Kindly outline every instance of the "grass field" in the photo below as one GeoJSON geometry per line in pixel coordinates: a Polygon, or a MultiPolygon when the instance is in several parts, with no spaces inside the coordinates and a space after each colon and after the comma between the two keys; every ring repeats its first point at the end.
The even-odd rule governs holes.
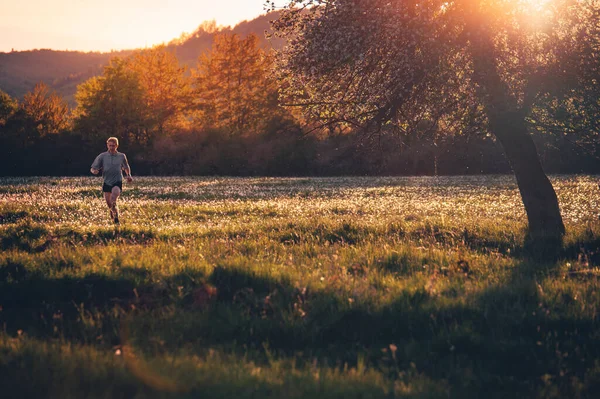
{"type": "Polygon", "coordinates": [[[0,180],[0,397],[5,398],[245,398],[431,398],[598,397],[600,390],[600,193],[596,176],[552,177],[568,232],[559,262],[541,263],[530,258],[523,248],[525,216],[516,184],[511,176],[419,178],[140,178],[126,187],[120,202],[122,222],[118,228],[110,223],[96,178],[6,178],[0,180]]]}

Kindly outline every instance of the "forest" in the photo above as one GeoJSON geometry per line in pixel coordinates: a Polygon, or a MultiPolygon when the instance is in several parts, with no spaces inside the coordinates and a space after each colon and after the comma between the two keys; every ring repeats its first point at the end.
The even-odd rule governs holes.
{"type": "MultiPolygon", "coordinates": [[[[120,150],[128,154],[135,174],[147,175],[229,175],[244,176],[267,175],[285,176],[362,175],[460,175],[512,173],[503,149],[489,129],[476,105],[453,104],[457,113],[462,113],[458,124],[447,123],[431,113],[415,113],[404,127],[382,125],[376,132],[369,132],[345,120],[323,123],[323,111],[317,116],[300,103],[286,102],[285,93],[302,81],[301,77],[283,76],[275,53],[287,39],[273,36],[268,40],[250,31],[267,24],[269,14],[249,23],[241,24],[235,29],[216,27],[214,23],[204,23],[193,33],[154,48],[108,54],[91,54],[97,61],[104,56],[108,63],[48,84],[41,81],[21,97],[8,95],[0,86],[0,145],[7,150],[0,163],[0,176],[40,175],[81,175],[87,173],[91,160],[104,149],[106,137],[115,136],[121,140],[120,150]],[[60,95],[68,85],[76,85],[75,94],[60,95]],[[199,57],[195,55],[200,47],[205,49],[199,57]]],[[[598,64],[583,62],[598,50],[581,48],[581,63],[573,70],[579,74],[550,93],[539,93],[526,120],[528,130],[535,143],[542,165],[547,173],[599,173],[598,117],[598,87],[593,82],[598,73],[598,64]],[[583,91],[569,89],[573,79],[587,79],[583,91]]]]}

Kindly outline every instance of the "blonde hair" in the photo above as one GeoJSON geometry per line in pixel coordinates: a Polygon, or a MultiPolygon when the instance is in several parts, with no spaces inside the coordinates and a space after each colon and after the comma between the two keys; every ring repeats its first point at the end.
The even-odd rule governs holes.
{"type": "Polygon", "coordinates": [[[107,143],[112,142],[114,142],[118,147],[119,143],[118,138],[114,137],[110,137],[107,139],[107,143]]]}

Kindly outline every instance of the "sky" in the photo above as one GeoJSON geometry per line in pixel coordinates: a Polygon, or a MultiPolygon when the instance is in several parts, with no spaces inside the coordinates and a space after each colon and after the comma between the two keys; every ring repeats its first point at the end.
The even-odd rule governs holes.
{"type": "Polygon", "coordinates": [[[249,20],[265,13],[263,0],[0,0],[0,52],[5,52],[47,48],[56,50],[105,51],[149,47],[178,38],[184,33],[192,33],[202,22],[215,20],[217,25],[232,26],[244,20],[249,20]]]}

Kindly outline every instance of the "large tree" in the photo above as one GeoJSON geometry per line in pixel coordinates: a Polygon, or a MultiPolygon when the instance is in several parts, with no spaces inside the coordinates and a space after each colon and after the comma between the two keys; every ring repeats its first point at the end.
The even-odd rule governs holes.
{"type": "Polygon", "coordinates": [[[530,236],[561,238],[565,231],[555,191],[543,170],[528,128],[527,119],[538,102],[555,88],[558,81],[565,85],[570,82],[561,62],[569,58],[568,48],[560,44],[566,39],[587,38],[590,33],[583,28],[597,22],[598,0],[291,0],[273,25],[276,35],[288,38],[289,44],[280,57],[286,78],[283,102],[302,106],[308,115],[321,119],[324,124],[340,123],[370,131],[384,128],[407,132],[426,119],[439,130],[451,126],[458,130],[467,128],[468,121],[481,120],[501,144],[515,174],[528,218],[530,236]]]}

